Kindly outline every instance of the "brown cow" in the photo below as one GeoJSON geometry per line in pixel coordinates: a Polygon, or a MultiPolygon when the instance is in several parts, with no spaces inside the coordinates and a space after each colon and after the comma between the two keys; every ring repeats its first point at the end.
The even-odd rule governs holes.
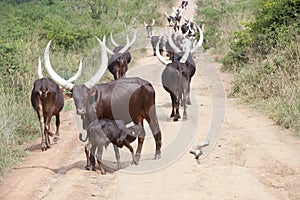
{"type": "Polygon", "coordinates": [[[47,150],[47,148],[50,148],[50,140],[49,135],[53,137],[53,133],[50,132],[50,122],[53,115],[57,116],[56,117],[56,131],[54,141],[58,140],[59,135],[60,117],[60,112],[64,105],[64,97],[62,92],[57,84],[51,79],[47,78],[43,78],[41,72],[41,63],[39,59],[39,68],[38,73],[40,78],[34,82],[34,86],[32,90],[31,97],[31,103],[34,109],[37,113],[40,123],[40,127],[42,138],[41,143],[42,147],[42,151],[47,150]]]}
{"type": "Polygon", "coordinates": [[[111,56],[108,62],[108,68],[111,73],[114,77],[115,80],[125,77],[125,75],[128,69],[128,64],[130,63],[131,59],[131,53],[128,51],[131,45],[135,42],[136,38],[136,33],[134,33],[134,36],[131,42],[130,43],[129,39],[127,35],[127,42],[125,46],[120,45],[115,42],[111,33],[111,41],[112,43],[115,47],[113,51],[112,51],[107,48],[107,52],[112,55],[111,56]]]}
{"type": "MultiPolygon", "coordinates": [[[[38,116],[40,122],[40,126],[42,138],[41,145],[42,143],[42,151],[47,150],[47,148],[50,148],[50,140],[49,135],[53,137],[53,133],[50,132],[50,122],[53,115],[57,116],[56,117],[56,132],[54,138],[55,142],[59,138],[60,112],[64,105],[64,97],[62,92],[58,85],[51,79],[43,77],[40,58],[39,57],[38,71],[38,75],[39,79],[34,82],[34,86],[32,90],[31,97],[31,103],[38,116]]],[[[80,76],[82,68],[82,63],[80,63],[79,68],[77,72],[74,76],[67,80],[68,82],[72,82],[76,80],[80,76]]]]}

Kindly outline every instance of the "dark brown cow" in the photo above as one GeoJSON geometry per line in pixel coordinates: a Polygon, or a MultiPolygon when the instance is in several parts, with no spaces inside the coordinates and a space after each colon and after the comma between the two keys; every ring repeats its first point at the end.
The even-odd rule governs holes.
{"type": "Polygon", "coordinates": [[[131,42],[129,42],[129,39],[127,35],[127,42],[125,46],[120,45],[115,42],[111,33],[111,40],[113,45],[115,45],[115,47],[113,51],[107,49],[107,52],[112,55],[111,56],[108,62],[108,68],[111,73],[114,77],[115,80],[125,77],[125,75],[128,69],[128,64],[130,63],[131,59],[131,55],[129,51],[128,51],[131,45],[135,42],[136,38],[136,33],[134,33],[134,36],[131,42]]]}
{"type": "Polygon", "coordinates": [[[165,90],[170,94],[172,105],[172,111],[170,117],[174,117],[173,121],[178,121],[179,118],[181,118],[179,111],[180,98],[182,97],[182,104],[184,108],[183,117],[184,120],[188,119],[187,118],[187,114],[186,110],[187,106],[188,91],[189,87],[188,68],[186,61],[188,57],[189,52],[185,52],[185,53],[180,60],[174,60],[171,62],[164,62],[164,60],[162,60],[161,55],[157,51],[157,56],[161,62],[163,62],[166,66],[163,71],[161,76],[162,84],[165,90]]]}
{"type": "Polygon", "coordinates": [[[147,32],[148,38],[152,36],[152,29],[155,22],[154,18],[153,20],[152,18],[152,24],[149,23],[148,25],[144,20],[145,27],[147,32]]]}
{"type": "MultiPolygon", "coordinates": [[[[69,83],[58,75],[53,69],[50,63],[49,53],[50,43],[49,41],[45,51],[45,67],[52,78],[60,85],[71,91],[78,115],[83,115],[86,113],[86,109],[88,102],[88,96],[92,89],[96,89],[99,92],[96,109],[98,118],[117,119],[123,120],[127,123],[132,121],[142,125],[143,119],[146,119],[150,125],[156,143],[156,147],[154,159],[159,159],[161,155],[161,133],[156,115],[155,100],[155,93],[154,89],[150,83],[144,80],[137,78],[126,78],[120,79],[104,84],[97,84],[103,75],[107,67],[108,62],[105,44],[105,38],[103,42],[97,38],[101,46],[102,58],[102,63],[99,70],[92,78],[92,79],[81,85],[76,85],[69,83]]],[[[138,145],[136,153],[137,161],[138,161],[142,148],[144,140],[144,137],[138,137],[138,145]]]]}
{"type": "MultiPolygon", "coordinates": [[[[196,69],[196,65],[194,60],[192,56],[192,52],[193,53],[202,45],[203,41],[203,33],[201,29],[197,24],[196,26],[200,35],[200,37],[196,44],[193,47],[191,40],[188,38],[187,37],[182,39],[180,45],[178,45],[178,41],[175,41],[175,44],[171,35],[169,35],[168,39],[170,47],[171,47],[174,53],[172,60],[173,61],[177,60],[178,62],[183,56],[185,54],[183,53],[188,51],[189,53],[188,57],[186,61],[186,64],[188,68],[187,72],[188,74],[188,81],[191,82],[191,80],[195,73],[196,69]],[[180,46],[183,48],[181,49],[176,46],[180,46]]],[[[189,95],[188,96],[187,103],[190,104],[191,104],[190,98],[189,95]]],[[[190,93],[190,85],[189,83],[188,90],[188,94],[190,93]]]]}
{"type": "Polygon", "coordinates": [[[42,150],[43,151],[50,147],[50,140],[49,135],[53,137],[53,133],[50,130],[50,122],[53,115],[55,115],[56,119],[56,131],[54,141],[58,140],[59,135],[60,117],[60,112],[64,105],[64,97],[62,92],[57,84],[51,79],[47,78],[43,78],[41,72],[41,63],[39,59],[39,68],[38,73],[40,78],[34,82],[34,86],[31,93],[31,103],[34,109],[37,113],[40,123],[40,127],[42,138],[41,142],[42,150]]]}
{"type": "MultiPolygon", "coordinates": [[[[35,111],[37,112],[40,123],[40,126],[42,138],[41,142],[43,151],[50,147],[50,140],[49,135],[53,137],[53,133],[50,132],[50,122],[53,115],[57,116],[56,117],[56,132],[54,138],[55,142],[59,138],[60,112],[64,105],[64,97],[62,91],[56,83],[51,79],[43,77],[41,63],[40,59],[39,57],[38,71],[38,75],[39,79],[34,82],[34,86],[32,90],[31,97],[31,103],[35,111]]],[[[74,76],[67,80],[67,82],[73,82],[80,76],[82,68],[82,64],[81,61],[77,72],[74,76]]]]}

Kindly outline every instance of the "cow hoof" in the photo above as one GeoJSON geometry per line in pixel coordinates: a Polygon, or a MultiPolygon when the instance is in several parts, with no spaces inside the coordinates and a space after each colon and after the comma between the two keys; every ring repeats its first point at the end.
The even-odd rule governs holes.
{"type": "Polygon", "coordinates": [[[47,145],[44,143],[41,144],[42,146],[41,145],[42,151],[46,151],[47,149],[47,145]]]}
{"type": "Polygon", "coordinates": [[[91,166],[90,165],[86,165],[85,168],[86,170],[91,171],[91,166]]]}
{"type": "Polygon", "coordinates": [[[139,165],[139,162],[135,160],[133,160],[131,164],[132,165],[139,165]]]}
{"type": "Polygon", "coordinates": [[[161,155],[159,154],[155,154],[153,158],[153,160],[157,160],[161,158],[161,155]]]}
{"type": "Polygon", "coordinates": [[[96,166],[91,166],[90,169],[90,171],[96,171],[96,166]]]}
{"type": "Polygon", "coordinates": [[[183,120],[187,120],[187,116],[185,114],[183,117],[183,120]]]}
{"type": "Polygon", "coordinates": [[[55,135],[53,139],[53,143],[54,141],[55,143],[59,140],[59,136],[57,136],[55,135]]]}
{"type": "Polygon", "coordinates": [[[135,156],[135,161],[138,163],[140,159],[140,154],[136,153],[135,156]]]}
{"type": "Polygon", "coordinates": [[[173,121],[178,121],[178,118],[174,118],[173,121]]]}

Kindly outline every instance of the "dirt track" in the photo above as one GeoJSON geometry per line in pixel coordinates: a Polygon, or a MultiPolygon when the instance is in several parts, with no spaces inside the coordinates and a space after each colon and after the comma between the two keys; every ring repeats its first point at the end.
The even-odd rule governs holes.
{"type": "Polygon", "coordinates": [[[225,99],[225,111],[219,110],[220,114],[226,116],[220,120],[214,120],[215,114],[215,109],[220,109],[214,103],[214,98],[222,98],[229,88],[231,79],[229,75],[215,71],[211,69],[219,69],[220,65],[213,62],[208,54],[199,52],[196,56],[197,71],[192,80],[192,105],[188,107],[188,121],[173,122],[169,119],[170,109],[170,100],[168,95],[162,88],[160,84],[160,75],[163,67],[149,51],[147,56],[140,60],[136,61],[135,67],[126,76],[139,76],[153,83],[156,92],[158,116],[162,131],[163,140],[162,159],[157,161],[150,160],[154,152],[154,141],[148,130],[142,153],[140,166],[129,166],[130,156],[124,148],[121,152],[122,170],[115,171],[115,160],[110,147],[104,154],[108,172],[106,175],[85,170],[85,156],[83,150],[83,144],[78,139],[81,123],[74,110],[64,112],[62,117],[61,134],[60,140],[45,152],[41,152],[39,140],[30,147],[30,155],[7,176],[3,178],[0,187],[0,199],[96,199],[198,199],[300,199],[300,140],[293,137],[289,131],[281,129],[265,116],[244,106],[236,105],[236,99],[225,99]],[[206,150],[207,154],[201,157],[199,164],[189,152],[191,146],[208,138],[210,130],[219,130],[215,127],[221,127],[220,132],[215,134],[210,141],[217,141],[216,145],[211,144],[206,150]],[[212,78],[220,79],[220,87],[216,88],[217,82],[212,78]],[[182,141],[178,143],[177,138],[183,137],[182,141]]]}

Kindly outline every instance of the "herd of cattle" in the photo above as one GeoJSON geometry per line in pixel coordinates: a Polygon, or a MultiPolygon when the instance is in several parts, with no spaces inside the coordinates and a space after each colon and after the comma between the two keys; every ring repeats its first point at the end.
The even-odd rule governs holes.
{"type": "MultiPolygon", "coordinates": [[[[38,115],[42,137],[41,144],[42,151],[47,150],[50,146],[50,136],[54,136],[54,142],[59,138],[60,112],[64,105],[64,96],[61,88],[68,90],[72,95],[75,105],[77,114],[81,116],[82,122],[82,128],[87,131],[86,138],[83,138],[81,132],[79,138],[83,142],[89,141],[85,146],[85,150],[87,162],[86,169],[95,170],[96,160],[98,162],[101,173],[105,173],[102,161],[102,156],[103,148],[112,143],[114,147],[118,170],[120,167],[120,154],[118,148],[125,146],[130,150],[134,164],[138,164],[140,157],[145,136],[145,131],[143,127],[143,122],[144,118],[148,122],[156,144],[154,159],[159,159],[161,155],[162,136],[158,121],[155,105],[155,90],[149,81],[136,77],[126,78],[125,76],[131,57],[129,49],[136,39],[136,32],[131,40],[127,37],[127,41],[125,47],[116,43],[111,35],[110,40],[115,47],[112,51],[106,46],[105,35],[102,40],[96,37],[101,49],[101,63],[99,68],[95,75],[89,80],[82,84],[74,84],[74,81],[80,76],[82,68],[82,62],[81,60],[77,72],[71,79],[66,80],[56,73],[52,67],[49,57],[51,41],[47,44],[44,54],[44,64],[47,71],[51,78],[43,78],[41,67],[42,68],[40,59],[39,58],[38,73],[39,79],[35,81],[31,96],[31,103],[38,115]],[[115,80],[110,82],[98,84],[108,67],[115,80]],[[56,130],[55,134],[50,131],[50,122],[53,115],[56,117],[56,130]],[[130,143],[134,141],[138,137],[138,146],[135,154],[130,143]],[[131,128],[125,125],[132,122],[135,124],[131,128]],[[107,54],[110,54],[109,59],[107,54]]],[[[151,25],[145,23],[151,42],[153,46],[154,54],[165,67],[161,76],[163,88],[170,94],[172,105],[171,117],[176,121],[181,117],[179,113],[180,102],[184,109],[183,119],[187,119],[186,105],[191,103],[189,97],[191,77],[195,74],[196,68],[192,55],[202,44],[203,40],[203,34],[201,28],[191,20],[186,19],[184,23],[180,25],[181,16],[187,5],[187,1],[183,1],[181,5],[177,8],[173,8],[174,14],[166,16],[172,31],[168,34],[166,43],[163,35],[156,36],[151,33],[152,27],[155,23],[154,19],[151,25]],[[162,56],[163,45],[167,53],[168,59],[162,56]],[[199,33],[199,40],[195,39],[195,26],[199,33]]]]}

